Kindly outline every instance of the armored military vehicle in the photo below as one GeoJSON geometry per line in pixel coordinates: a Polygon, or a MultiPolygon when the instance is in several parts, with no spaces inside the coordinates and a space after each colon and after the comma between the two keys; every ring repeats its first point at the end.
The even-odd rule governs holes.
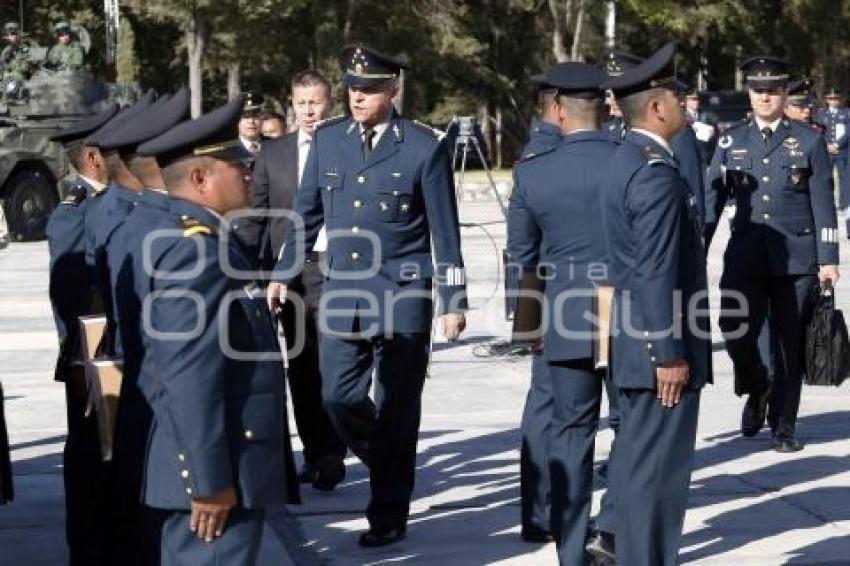
{"type": "Polygon", "coordinates": [[[52,134],[82,117],[101,110],[114,95],[114,89],[82,72],[54,72],[42,67],[47,51],[44,47],[32,46],[29,57],[39,66],[29,79],[8,78],[0,82],[0,195],[12,240],[23,241],[43,238],[48,217],[64,195],[61,183],[57,184],[68,172],[68,164],[61,145],[48,140],[52,134]]]}

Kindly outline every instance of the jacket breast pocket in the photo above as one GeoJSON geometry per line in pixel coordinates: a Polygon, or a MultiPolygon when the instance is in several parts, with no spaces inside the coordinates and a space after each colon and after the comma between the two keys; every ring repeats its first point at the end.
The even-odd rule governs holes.
{"type": "Polygon", "coordinates": [[[795,157],[789,159],[783,166],[783,171],[786,179],[785,188],[797,191],[809,191],[809,180],[811,176],[811,168],[808,160],[804,157],[795,157]]]}
{"type": "Polygon", "coordinates": [[[404,222],[410,219],[415,211],[415,205],[413,189],[409,186],[398,185],[397,187],[389,189],[384,189],[378,192],[378,197],[377,204],[379,217],[382,221],[389,222],[404,222]]]}
{"type": "Polygon", "coordinates": [[[338,215],[342,207],[342,192],[344,184],[344,173],[328,171],[322,177],[322,185],[324,214],[328,217],[334,217],[338,215]]]}

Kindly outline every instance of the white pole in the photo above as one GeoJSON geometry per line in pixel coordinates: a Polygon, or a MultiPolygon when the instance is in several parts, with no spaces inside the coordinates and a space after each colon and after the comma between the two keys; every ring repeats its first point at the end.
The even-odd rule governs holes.
{"type": "Polygon", "coordinates": [[[605,33],[606,41],[606,45],[609,50],[613,50],[616,44],[616,4],[615,0],[607,0],[607,13],[605,33]]]}

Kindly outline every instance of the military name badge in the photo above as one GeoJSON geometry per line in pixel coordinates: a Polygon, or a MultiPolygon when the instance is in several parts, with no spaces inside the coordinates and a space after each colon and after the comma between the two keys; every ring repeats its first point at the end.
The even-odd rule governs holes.
{"type": "Polygon", "coordinates": [[[718,146],[722,149],[726,149],[732,146],[733,140],[732,136],[728,135],[722,136],[718,142],[718,146]]]}

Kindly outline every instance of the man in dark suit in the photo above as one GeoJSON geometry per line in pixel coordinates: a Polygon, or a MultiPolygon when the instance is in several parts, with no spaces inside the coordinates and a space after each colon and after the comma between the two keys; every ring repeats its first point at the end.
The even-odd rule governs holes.
{"type": "MultiPolygon", "coordinates": [[[[337,434],[322,405],[321,394],[322,379],[319,363],[319,339],[316,320],[324,278],[323,267],[327,240],[323,229],[316,243],[308,254],[303,269],[290,286],[290,291],[300,298],[299,304],[289,300],[280,315],[288,351],[288,376],[297,429],[303,444],[304,464],[298,478],[303,483],[312,483],[315,489],[331,491],[345,476],[344,458],[347,448],[337,434]]],[[[326,118],[332,107],[331,84],[317,71],[307,70],[296,75],[292,81],[292,101],[298,130],[279,138],[265,142],[255,164],[252,191],[253,208],[273,211],[269,219],[253,217],[244,223],[240,231],[241,238],[267,267],[271,268],[280,253],[289,216],[274,213],[278,211],[291,211],[309,149],[315,123],[326,118]]]]}
{"type": "Polygon", "coordinates": [[[669,142],[685,124],[678,96],[682,88],[673,71],[674,45],[668,44],[652,57],[608,82],[630,127],[624,139],[610,161],[602,187],[602,219],[609,255],[609,276],[616,289],[612,337],[612,373],[620,394],[621,420],[614,459],[613,486],[616,504],[616,551],[617,563],[644,566],[677,564],[693,459],[701,388],[710,377],[710,339],[705,260],[698,206],[688,195],[669,142]]]}

